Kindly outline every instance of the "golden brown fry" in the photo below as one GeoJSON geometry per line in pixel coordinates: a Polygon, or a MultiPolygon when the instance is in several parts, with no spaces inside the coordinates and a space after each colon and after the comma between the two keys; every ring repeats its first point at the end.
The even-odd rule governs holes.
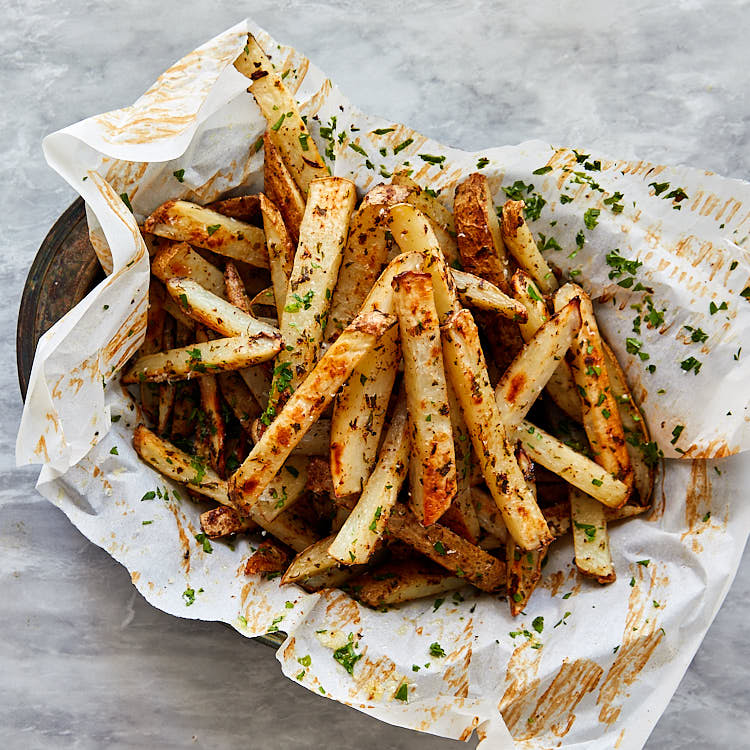
{"type": "Polygon", "coordinates": [[[252,510],[252,517],[256,519],[260,517],[269,522],[274,520],[279,516],[284,513],[301,499],[307,490],[308,478],[308,458],[301,456],[291,456],[261,496],[252,510]]]}
{"type": "Polygon", "coordinates": [[[225,266],[224,275],[226,298],[233,305],[248,314],[252,315],[251,304],[244,284],[235,265],[232,261],[227,261],[225,266]]]}
{"type": "Polygon", "coordinates": [[[611,556],[604,510],[604,506],[588,495],[573,487],[569,487],[570,507],[576,566],[581,573],[603,584],[615,581],[616,575],[611,556]]]}
{"type": "Polygon", "coordinates": [[[344,590],[351,591],[353,597],[365,605],[374,608],[397,604],[417,599],[435,596],[462,588],[468,584],[464,578],[451,575],[442,568],[425,560],[406,560],[386,563],[349,581],[344,590]]]}
{"type": "MultiPolygon", "coordinates": [[[[161,351],[163,344],[163,336],[166,314],[163,306],[164,290],[161,284],[157,280],[152,280],[149,287],[149,304],[147,316],[147,325],[145,339],[139,350],[139,356],[150,354],[161,351]]],[[[159,387],[145,382],[140,385],[141,408],[151,422],[156,423],[158,419],[159,397],[159,387]]]]}
{"type": "Polygon", "coordinates": [[[249,519],[240,517],[236,510],[228,506],[221,505],[216,508],[205,512],[201,514],[200,519],[201,528],[208,537],[215,539],[234,534],[253,530],[257,528],[257,524],[249,519]]]}
{"type": "MultiPolygon", "coordinates": [[[[305,210],[305,197],[284,163],[278,150],[272,143],[267,130],[264,136],[264,190],[267,197],[278,209],[294,249],[299,239],[299,233],[305,210]]],[[[279,227],[275,226],[276,234],[279,235],[279,227]]]]}
{"type": "Polygon", "coordinates": [[[251,81],[249,88],[269,125],[269,137],[277,148],[301,190],[306,194],[312,181],[329,174],[305,123],[302,119],[295,99],[289,92],[280,76],[253,35],[248,33],[247,45],[233,65],[251,81]]]}
{"type": "MultiPolygon", "coordinates": [[[[226,435],[226,431],[221,408],[221,402],[216,377],[211,374],[205,374],[198,379],[201,403],[199,430],[205,437],[209,444],[211,463],[215,471],[223,476],[225,467],[224,443],[226,435]]],[[[196,342],[203,343],[210,340],[204,328],[196,327],[196,342]]]]}
{"type": "Polygon", "coordinates": [[[525,205],[523,201],[507,200],[503,206],[502,212],[501,233],[506,247],[521,268],[529,274],[543,294],[550,294],[558,288],[557,279],[538,249],[533,236],[525,220],[523,210],[525,205]]]}
{"type": "Polygon", "coordinates": [[[600,337],[590,298],[579,286],[567,284],[555,294],[555,307],[558,311],[575,297],[579,297],[582,324],[568,356],[568,360],[580,396],[583,418],[583,426],[595,457],[595,461],[627,486],[629,494],[633,487],[633,470],[626,447],[625,437],[618,407],[611,390],[600,337]]]}
{"type": "Polygon", "coordinates": [[[268,268],[268,258],[263,230],[193,203],[172,200],[163,204],[153,212],[145,222],[145,229],[151,233],[206,249],[221,255],[243,261],[257,267],[268,268]]]}
{"type": "Polygon", "coordinates": [[[230,480],[233,497],[240,507],[250,508],[256,503],[262,492],[310,427],[315,422],[356,365],[384,333],[396,323],[395,318],[375,312],[358,316],[326,352],[309,376],[303,381],[287,402],[283,410],[270,425],[243,464],[230,480]]]}
{"type": "Polygon", "coordinates": [[[510,537],[506,542],[507,591],[511,614],[514,617],[523,611],[541,577],[541,566],[547,553],[547,546],[531,551],[522,551],[510,537]]]}
{"type": "MultiPolygon", "coordinates": [[[[260,201],[269,257],[269,265],[273,291],[274,303],[276,307],[278,322],[282,319],[288,293],[289,279],[291,275],[294,263],[295,247],[285,225],[281,212],[269,198],[261,193],[260,201]]],[[[299,235],[299,224],[297,230],[297,240],[299,235]]]]}
{"type": "Polygon", "coordinates": [[[437,311],[432,292],[432,279],[430,274],[410,271],[400,274],[393,281],[404,359],[404,379],[408,406],[411,447],[410,478],[411,506],[422,523],[428,525],[435,522],[449,506],[457,491],[455,457],[437,311]]]}
{"type": "Polygon", "coordinates": [[[237,372],[226,372],[218,375],[217,379],[224,399],[246,432],[251,435],[253,421],[259,416],[261,410],[245,383],[237,372]]]}
{"type": "Polygon", "coordinates": [[[454,204],[454,215],[458,244],[462,265],[465,270],[489,281],[506,294],[510,294],[510,265],[506,254],[492,197],[486,177],[480,173],[473,173],[456,188],[454,204]]]}
{"type": "Polygon", "coordinates": [[[482,473],[507,527],[517,544],[526,550],[536,549],[552,539],[543,516],[525,482],[508,439],[490,383],[476,327],[469,311],[463,310],[451,316],[442,328],[446,370],[460,403],[463,414],[482,473]]]}
{"type": "Polygon", "coordinates": [[[177,277],[182,278],[187,277],[208,291],[221,297],[225,295],[224,276],[218,268],[202,258],[189,244],[183,242],[174,244],[158,253],[151,264],[151,271],[157,278],[166,283],[172,278],[177,277]]]}
{"type": "MultiPolygon", "coordinates": [[[[164,435],[168,434],[169,424],[171,419],[174,406],[175,396],[175,388],[174,384],[168,383],[163,383],[158,386],[159,390],[157,429],[159,434],[164,435]]],[[[174,348],[175,342],[175,321],[169,317],[164,323],[162,342],[163,349],[168,350],[174,348]]]]}
{"type": "Polygon", "coordinates": [[[529,317],[525,306],[502,292],[498,287],[486,280],[467,272],[453,269],[452,276],[461,300],[466,306],[489,312],[495,312],[512,321],[522,324],[526,322],[529,317]]]}
{"type": "Polygon", "coordinates": [[[241,196],[215,201],[206,205],[207,208],[227,216],[241,221],[247,223],[257,223],[260,218],[260,196],[256,194],[241,196]]]}
{"type": "Polygon", "coordinates": [[[244,572],[246,576],[254,575],[273,574],[278,574],[284,571],[288,564],[290,555],[286,550],[272,540],[268,539],[263,542],[248,559],[246,563],[244,572]]]}
{"type": "Polygon", "coordinates": [[[405,399],[402,395],[395,409],[375,467],[364,486],[360,497],[355,507],[332,542],[328,550],[329,555],[344,564],[362,564],[368,561],[383,533],[392,508],[395,504],[407,471],[409,460],[409,433],[405,399]]]}
{"type": "Polygon", "coordinates": [[[232,505],[227,494],[227,483],[218,476],[211,468],[204,465],[202,461],[180,450],[167,441],[159,437],[143,425],[138,425],[134,431],[133,444],[137,453],[145,462],[164,475],[191,488],[202,495],[209,497],[223,505],[232,505]]]}
{"type": "Polygon", "coordinates": [[[240,369],[270,359],[278,353],[280,346],[279,339],[261,335],[251,339],[241,337],[223,338],[141,357],[133,365],[122,377],[122,382],[126,384],[135,383],[143,381],[158,382],[187,379],[211,372],[215,374],[223,371],[240,369]]]}
{"type": "Polygon", "coordinates": [[[466,581],[485,591],[494,592],[500,589],[505,583],[505,564],[490,555],[440,524],[433,524],[427,527],[421,525],[411,511],[406,506],[396,505],[388,521],[387,528],[390,535],[404,542],[419,552],[466,581]]]}
{"type": "Polygon", "coordinates": [[[328,554],[328,549],[335,536],[331,535],[312,544],[299,552],[287,569],[281,579],[282,584],[295,583],[320,574],[338,566],[339,562],[328,554]]]}

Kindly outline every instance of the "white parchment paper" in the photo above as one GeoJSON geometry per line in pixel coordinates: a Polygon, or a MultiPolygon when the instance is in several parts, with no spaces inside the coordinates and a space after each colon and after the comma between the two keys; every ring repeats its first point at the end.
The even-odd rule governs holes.
{"type": "Polygon", "coordinates": [[[44,139],[48,162],[85,198],[92,241],[108,277],[39,340],[17,446],[18,463],[43,463],[38,490],[62,509],[83,533],[128,568],[135,585],[154,606],[178,616],[227,622],[247,637],[278,629],[290,634],[277,654],[285,674],[314,690],[394,724],[458,738],[476,730],[491,748],[640,748],[668,702],[731,584],[750,528],[747,497],[750,463],[742,452],[750,448],[748,406],[750,370],[750,306],[741,293],[750,285],[750,258],[744,247],[750,225],[750,185],[702,171],[614,159],[533,142],[470,154],[443,146],[402,126],[360,113],[301,53],[278,44],[249,20],[219,35],[175,64],[131,107],[87,119],[44,139]],[[117,381],[117,372],[144,339],[149,260],[136,225],[162,202],[178,196],[204,203],[226,193],[255,191],[262,186],[262,153],[254,147],[266,124],[232,63],[244,45],[248,29],[257,35],[299,100],[322,152],[329,146],[332,173],[353,179],[362,193],[405,162],[450,205],[455,184],[479,167],[488,177],[497,203],[503,203],[506,187],[546,201],[532,230],[554,240],[544,254],[597,297],[599,322],[623,364],[665,459],[659,471],[651,514],[610,528],[618,582],[603,588],[577,578],[570,542],[557,543],[525,615],[511,620],[504,601],[470,591],[379,612],[367,611],[338,590],[314,594],[243,576],[252,541],[241,540],[232,548],[217,541],[209,554],[196,540],[201,509],[138,459],[130,443],[139,410],[117,381]],[[331,655],[352,634],[362,655],[350,677],[331,655]],[[617,277],[607,256],[614,254],[642,264],[617,277]],[[406,681],[409,701],[395,700],[394,693],[406,681]],[[446,656],[431,656],[430,644],[439,642],[446,656]],[[680,365],[691,357],[701,363],[698,371],[680,365]],[[690,332],[700,328],[708,338],[694,342],[690,332]],[[141,499],[157,487],[161,497],[141,499]]]}

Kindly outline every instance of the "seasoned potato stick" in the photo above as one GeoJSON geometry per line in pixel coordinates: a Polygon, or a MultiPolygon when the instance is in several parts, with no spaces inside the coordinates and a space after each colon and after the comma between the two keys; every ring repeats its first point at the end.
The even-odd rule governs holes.
{"type": "Polygon", "coordinates": [[[538,249],[533,236],[525,220],[523,210],[525,206],[523,201],[507,200],[503,206],[502,213],[501,229],[502,237],[506,247],[521,268],[529,274],[543,294],[552,294],[558,287],[557,279],[538,249]]]}
{"type": "Polygon", "coordinates": [[[588,495],[571,486],[569,490],[571,518],[576,567],[584,575],[595,578],[601,584],[613,582],[616,576],[610,552],[609,539],[603,505],[588,495]]]}
{"type": "MultiPolygon", "coordinates": [[[[523,270],[519,269],[514,274],[511,281],[514,298],[526,307],[528,315],[528,322],[518,324],[525,342],[529,342],[538,329],[549,319],[550,315],[541,293],[532,280],[523,270]]],[[[559,408],[579,424],[582,418],[580,402],[574,380],[567,362],[562,362],[553,373],[546,385],[546,391],[559,408]]]]}
{"type": "MultiPolygon", "coordinates": [[[[226,434],[226,430],[222,412],[222,406],[216,377],[208,373],[198,379],[201,402],[201,409],[199,413],[199,430],[205,437],[208,442],[212,468],[223,476],[225,466],[224,445],[226,434]]],[[[205,329],[198,327],[196,331],[196,341],[203,344],[209,340],[205,329]]]]}
{"type": "Polygon", "coordinates": [[[360,492],[375,463],[381,434],[385,420],[389,401],[401,357],[398,331],[395,327],[383,336],[373,349],[359,364],[336,398],[332,414],[330,440],[330,459],[335,494],[341,496],[360,492]]]}
{"type": "Polygon", "coordinates": [[[227,494],[227,483],[223,480],[209,467],[205,466],[201,460],[180,450],[167,441],[161,438],[143,425],[138,425],[134,431],[133,444],[136,451],[142,459],[160,473],[224,505],[232,505],[227,494]]]}
{"type": "Polygon", "coordinates": [[[522,441],[523,447],[533,461],[540,464],[564,479],[570,484],[595,498],[605,505],[612,507],[620,507],[627,499],[630,490],[624,483],[611,476],[606,470],[587,457],[575,451],[556,438],[530,423],[524,419],[515,431],[514,438],[522,441]]]}
{"type": "Polygon", "coordinates": [[[281,213],[274,203],[261,193],[260,202],[263,218],[263,223],[269,257],[269,266],[278,321],[282,320],[285,303],[287,298],[289,281],[294,263],[295,247],[285,225],[284,220],[281,213]]]}
{"type": "Polygon", "coordinates": [[[243,261],[251,265],[262,268],[268,268],[268,258],[263,230],[193,203],[179,200],[172,200],[163,204],[153,212],[145,222],[145,230],[154,234],[203,248],[224,256],[243,261]]]}
{"type": "Polygon", "coordinates": [[[507,594],[510,607],[511,615],[515,617],[525,609],[530,597],[541,577],[541,566],[547,553],[546,545],[538,550],[526,551],[521,550],[512,539],[507,539],[506,546],[507,594]]]}
{"type": "Polygon", "coordinates": [[[263,409],[268,401],[268,396],[271,386],[271,379],[268,370],[265,365],[258,365],[258,366],[246,368],[238,371],[240,375],[252,394],[259,406],[263,409]]]}
{"type": "Polygon", "coordinates": [[[358,601],[372,608],[378,608],[423,598],[432,597],[465,587],[468,583],[463,578],[451,575],[442,568],[425,561],[408,560],[387,563],[351,580],[346,587],[358,601]]]}
{"type": "Polygon", "coordinates": [[[506,294],[510,294],[510,266],[502,238],[493,200],[486,177],[480,173],[473,173],[455,189],[454,214],[458,246],[462,264],[465,270],[489,281],[506,294]]]}
{"type": "Polygon", "coordinates": [[[540,327],[524,348],[515,358],[498,382],[495,391],[497,405],[506,429],[510,431],[524,418],[572,344],[581,325],[581,318],[575,298],[540,327]]]}
{"type": "Polygon", "coordinates": [[[434,302],[440,321],[444,320],[445,316],[461,308],[453,277],[426,216],[410,204],[401,204],[390,207],[388,221],[395,241],[405,253],[415,252],[424,256],[424,271],[430,274],[432,279],[434,302]]]}
{"type": "MultiPolygon", "coordinates": [[[[331,428],[330,420],[325,419],[318,419],[305,434],[294,449],[291,455],[326,457],[329,453],[331,428]]],[[[253,436],[254,442],[258,442],[262,436],[263,430],[259,429],[259,425],[257,420],[253,428],[253,436]]]]}
{"type": "Polygon", "coordinates": [[[306,491],[308,478],[308,458],[299,456],[292,456],[287,461],[261,497],[253,509],[253,518],[259,514],[267,521],[272,521],[299,501],[306,491]]]}
{"type": "Polygon", "coordinates": [[[338,561],[329,555],[328,549],[336,535],[331,535],[312,544],[299,552],[287,569],[281,579],[282,584],[296,583],[325,572],[339,565],[338,561]]]}
{"type": "MultiPolygon", "coordinates": [[[[168,434],[169,424],[171,419],[174,406],[175,396],[175,388],[174,384],[168,383],[163,383],[158,385],[159,391],[159,395],[157,429],[159,434],[164,435],[168,434]]],[[[164,325],[162,343],[163,349],[168,350],[174,348],[175,342],[175,336],[174,331],[175,325],[175,321],[171,319],[166,319],[164,325]]]]}
{"type": "Polygon", "coordinates": [[[388,521],[387,528],[390,535],[404,542],[419,552],[466,581],[485,591],[495,592],[505,584],[505,564],[490,555],[440,524],[433,524],[427,527],[420,524],[412,512],[406,506],[396,505],[388,521]]]}
{"type": "Polygon", "coordinates": [[[497,313],[508,319],[521,324],[527,323],[528,315],[526,308],[523,304],[504,294],[498,287],[486,280],[467,272],[452,269],[452,275],[461,301],[467,306],[477,309],[497,313]]]}
{"type": "Polygon", "coordinates": [[[200,517],[200,524],[203,531],[209,538],[216,539],[233,534],[240,533],[253,530],[257,528],[257,524],[250,519],[240,517],[236,510],[228,506],[221,505],[216,508],[202,513],[200,517]]]}
{"type": "Polygon", "coordinates": [[[316,575],[308,578],[301,582],[300,586],[309,592],[316,592],[324,589],[343,588],[346,583],[352,578],[359,574],[362,570],[363,566],[345,567],[337,564],[337,566],[316,575]]]}
{"type": "Polygon", "coordinates": [[[476,544],[480,534],[480,528],[477,516],[471,497],[471,480],[472,452],[470,436],[462,415],[459,404],[452,386],[448,380],[447,388],[456,462],[457,482],[457,492],[450,506],[441,518],[441,523],[469,541],[476,544]]]}
{"type": "Polygon", "coordinates": [[[600,337],[590,298],[579,286],[567,284],[555,294],[555,308],[559,310],[575,297],[579,297],[582,324],[567,359],[577,386],[582,407],[583,425],[597,463],[626,485],[629,494],[633,487],[633,470],[626,447],[625,436],[616,400],[611,390],[600,337]]]}
{"type": "Polygon", "coordinates": [[[648,428],[642,414],[636,405],[629,388],[624,374],[616,357],[606,342],[602,339],[602,344],[606,366],[610,381],[611,391],[617,403],[626,439],[626,447],[634,473],[634,485],[638,495],[637,499],[631,497],[631,502],[635,501],[640,505],[645,506],[649,504],[654,484],[655,468],[658,458],[656,444],[651,442],[648,428]]]}
{"type": "MultiPolygon", "coordinates": [[[[145,339],[139,350],[139,356],[155,353],[161,351],[163,347],[163,336],[166,314],[163,306],[164,290],[161,284],[157,280],[152,280],[149,287],[149,303],[147,317],[147,325],[145,339]]],[[[159,386],[145,382],[140,385],[141,408],[152,423],[156,423],[158,418],[159,398],[159,386]]]]}
{"type": "Polygon", "coordinates": [[[281,412],[270,425],[243,464],[230,479],[233,497],[241,508],[251,508],[272,478],[277,473],[288,456],[330,402],[335,393],[347,379],[356,365],[386,331],[396,323],[395,318],[377,312],[358,316],[326,352],[313,370],[292,395],[281,412]]]}
{"type": "Polygon", "coordinates": [[[409,416],[409,428],[411,444],[410,483],[411,492],[410,502],[418,518],[426,525],[434,523],[449,506],[457,491],[455,457],[437,311],[433,300],[431,275],[426,273],[404,272],[393,280],[404,360],[404,378],[409,416]]]}
{"type": "Polygon", "coordinates": [[[525,482],[509,442],[490,383],[476,327],[470,313],[466,309],[449,317],[442,329],[446,371],[459,401],[478,461],[493,498],[501,512],[506,527],[519,546],[526,550],[536,549],[551,540],[546,522],[525,482]]]}
{"type": "Polygon", "coordinates": [[[206,205],[207,208],[229,217],[234,218],[246,223],[257,223],[260,218],[261,209],[260,204],[260,196],[256,194],[241,196],[215,201],[206,205]]]}
{"type": "Polygon", "coordinates": [[[189,278],[172,278],[166,284],[169,294],[181,307],[186,314],[200,323],[225,336],[243,336],[249,338],[263,336],[271,340],[276,339],[280,342],[280,334],[279,330],[261,321],[224,299],[208,291],[189,278]]]}
{"type": "Polygon", "coordinates": [[[368,561],[378,540],[382,535],[392,508],[395,504],[407,471],[409,460],[409,431],[405,400],[402,396],[395,410],[381,448],[377,463],[364,486],[359,500],[328,549],[328,554],[340,562],[346,564],[362,564],[368,561]]]}
{"type": "Polygon", "coordinates": [[[273,574],[276,575],[282,573],[288,564],[290,555],[288,551],[270,539],[266,539],[260,545],[252,554],[246,563],[244,572],[246,576],[255,575],[273,574]]]}
{"type": "Polygon", "coordinates": [[[248,34],[247,44],[234,64],[236,69],[251,81],[249,89],[267,121],[270,129],[269,137],[277,148],[301,190],[306,194],[313,180],[327,176],[329,172],[322,159],[305,123],[300,115],[296,101],[287,89],[282,79],[252,34],[248,34]]]}
{"type": "Polygon", "coordinates": [[[271,535],[298,553],[308,547],[316,541],[318,536],[313,528],[292,508],[272,519],[268,519],[260,513],[253,510],[249,512],[250,518],[271,535]]]}
{"type": "Polygon", "coordinates": [[[504,545],[509,536],[500,511],[490,494],[484,490],[477,486],[471,486],[471,499],[475,509],[480,528],[489,534],[501,541],[504,545]]]}
{"type": "Polygon", "coordinates": [[[217,373],[223,371],[240,369],[270,359],[277,354],[281,346],[278,337],[270,337],[262,334],[252,339],[242,336],[218,339],[139,358],[127,373],[123,375],[122,382],[128,384],[142,381],[157,382],[188,379],[208,372],[217,373]]]}
{"type": "Polygon", "coordinates": [[[248,314],[252,315],[251,302],[246,290],[245,286],[235,264],[231,261],[227,261],[225,267],[224,273],[225,291],[226,299],[233,305],[248,314]]]}
{"type": "Polygon", "coordinates": [[[378,185],[365,195],[360,206],[351,219],[347,243],[344,250],[324,339],[329,341],[336,337],[357,314],[387,261],[388,255],[388,244],[386,237],[388,209],[398,198],[405,199],[408,190],[394,186],[378,185]]]}
{"type": "Polygon", "coordinates": [[[268,131],[264,136],[264,190],[269,200],[277,207],[294,249],[299,239],[299,233],[305,210],[305,197],[287,168],[278,150],[272,143],[268,131]]]}
{"type": "Polygon", "coordinates": [[[432,230],[439,243],[440,249],[451,267],[459,261],[459,254],[456,242],[456,231],[453,215],[434,195],[420,187],[409,175],[407,171],[398,171],[393,176],[391,184],[408,188],[409,192],[405,200],[423,213],[429,218],[432,230]]]}
{"type": "Polygon", "coordinates": [[[253,422],[259,414],[261,410],[245,383],[237,372],[226,372],[218,375],[217,379],[223,397],[245,431],[251,435],[253,422]]]}
{"type": "Polygon", "coordinates": [[[289,283],[289,288],[280,325],[285,346],[276,362],[268,410],[277,410],[279,403],[283,402],[312,369],[317,361],[344,246],[346,242],[350,216],[356,197],[354,184],[342,178],[328,177],[312,182],[300,234],[300,239],[289,283]]]}
{"type": "Polygon", "coordinates": [[[207,261],[186,243],[182,242],[174,244],[168,248],[157,253],[151,265],[151,270],[154,275],[165,283],[174,277],[189,277],[196,283],[208,291],[221,297],[225,295],[224,276],[218,268],[207,261]]]}

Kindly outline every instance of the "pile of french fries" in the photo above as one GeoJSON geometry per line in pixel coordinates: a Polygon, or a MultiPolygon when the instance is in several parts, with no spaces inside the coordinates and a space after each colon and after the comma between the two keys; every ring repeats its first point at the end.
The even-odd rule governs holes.
{"type": "Polygon", "coordinates": [[[269,124],[264,139],[264,193],[225,199],[203,207],[178,199],[160,206],[142,226],[153,273],[146,340],[121,380],[139,391],[144,422],[135,429],[134,446],[145,463],[186,488],[191,499],[214,504],[201,515],[202,532],[211,539],[258,532],[264,540],[247,561],[247,575],[279,576],[310,591],[339,586],[366,605],[381,607],[470,585],[484,592],[506,595],[514,616],[524,608],[538,582],[551,542],[571,532],[578,571],[602,584],[615,579],[607,525],[648,509],[655,471],[639,449],[650,437],[615,357],[599,333],[591,300],[581,287],[561,281],[539,251],[519,201],[508,201],[497,213],[484,175],[475,172],[456,187],[453,213],[403,171],[370,190],[359,203],[354,183],[330,175],[292,95],[256,40],[252,37],[235,63],[269,124]]]}

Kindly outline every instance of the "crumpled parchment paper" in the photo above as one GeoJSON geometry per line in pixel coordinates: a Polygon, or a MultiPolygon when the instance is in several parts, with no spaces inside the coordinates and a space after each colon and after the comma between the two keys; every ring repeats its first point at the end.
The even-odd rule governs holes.
{"type": "Polygon", "coordinates": [[[216,37],[175,64],[131,107],[90,118],[45,138],[46,159],[86,200],[92,244],[109,276],[40,339],[17,443],[18,463],[44,463],[37,488],[90,539],[127,567],[137,588],[154,606],[178,616],[226,622],[248,637],[279,629],[289,634],[277,655],[285,674],[305,686],[393,724],[465,740],[475,729],[487,748],[641,748],[672,695],[732,582],[750,527],[750,461],[741,452],[749,449],[750,306],[742,294],[750,282],[750,257],[743,247],[750,229],[750,185],[697,170],[623,161],[533,142],[470,154],[443,146],[405,127],[361,113],[298,51],[279,45],[249,20],[216,37]],[[352,178],[362,194],[404,162],[449,205],[455,184],[479,167],[487,176],[498,204],[509,190],[542,208],[532,225],[549,259],[597,297],[599,323],[620,359],[663,454],[649,515],[610,527],[617,582],[604,588],[577,577],[570,540],[556,543],[526,614],[511,620],[505,601],[469,590],[374,613],[337,590],[315,594],[244,576],[244,564],[255,542],[214,543],[209,554],[197,540],[200,508],[139,460],[130,443],[139,412],[116,375],[144,338],[149,260],[136,225],[165,199],[179,197],[204,203],[228,192],[252,192],[262,187],[262,153],[254,148],[266,125],[233,62],[244,45],[248,29],[258,37],[296,95],[322,153],[329,148],[333,174],[352,178]],[[350,676],[331,654],[351,636],[361,657],[350,676]],[[405,682],[407,701],[394,698],[405,682]],[[419,155],[446,156],[440,164],[419,155]],[[436,642],[446,656],[429,653],[436,642]],[[641,263],[622,266],[613,257],[641,263]]]}

